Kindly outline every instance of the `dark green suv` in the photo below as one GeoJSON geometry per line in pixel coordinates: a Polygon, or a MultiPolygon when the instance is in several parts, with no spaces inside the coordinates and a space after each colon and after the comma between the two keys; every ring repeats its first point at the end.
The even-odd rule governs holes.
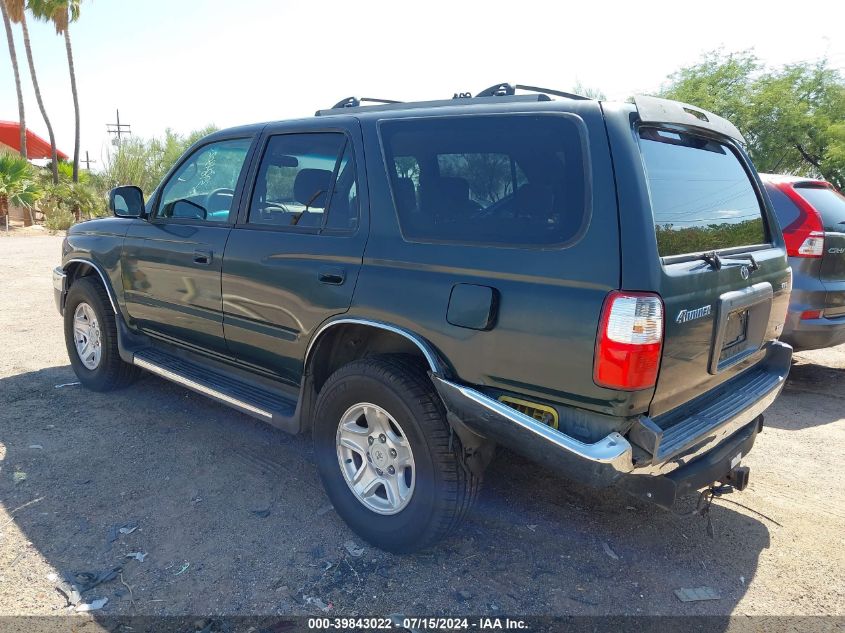
{"type": "Polygon", "coordinates": [[[365,105],[351,98],[308,119],[247,126],[214,133],[190,148],[144,205],[142,191],[126,185],[111,192],[112,218],[85,222],[70,229],[53,279],[73,367],[84,386],[101,391],[127,385],[143,368],[293,433],[311,432],[320,476],[337,511],[362,538],[389,551],[408,551],[431,544],[452,529],[469,510],[497,444],[598,487],[617,486],[669,509],[678,497],[715,484],[744,489],[749,471],[739,464],[762,427],[762,413],[780,392],[790,364],[791,348],[776,341],[784,322],[791,282],[782,235],[737,129],[722,118],[686,104],[641,96],[632,103],[605,103],[555,91],[505,85],[443,101],[365,105]]]}

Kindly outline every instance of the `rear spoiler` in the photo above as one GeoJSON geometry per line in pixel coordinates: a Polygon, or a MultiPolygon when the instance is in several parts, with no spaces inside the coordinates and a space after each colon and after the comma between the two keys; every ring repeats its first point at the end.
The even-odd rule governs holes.
{"type": "Polygon", "coordinates": [[[726,119],[703,109],[677,101],[648,96],[638,95],[633,98],[642,123],[653,123],[674,124],[724,135],[745,144],[746,142],[743,136],[736,126],[726,119]]]}

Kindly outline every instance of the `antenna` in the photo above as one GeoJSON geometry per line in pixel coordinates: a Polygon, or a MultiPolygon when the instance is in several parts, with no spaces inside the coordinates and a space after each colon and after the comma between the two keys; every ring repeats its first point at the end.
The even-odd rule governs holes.
{"type": "Polygon", "coordinates": [[[107,122],[107,132],[116,136],[112,140],[113,145],[119,145],[122,139],[122,135],[128,135],[132,134],[130,124],[121,124],[119,116],[119,110],[116,110],[116,123],[108,124],[107,122]]]}

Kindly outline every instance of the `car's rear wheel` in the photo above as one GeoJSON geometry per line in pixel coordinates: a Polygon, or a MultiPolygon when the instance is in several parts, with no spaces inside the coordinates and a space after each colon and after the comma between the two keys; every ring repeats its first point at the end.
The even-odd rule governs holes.
{"type": "Polygon", "coordinates": [[[67,295],[64,312],[64,330],[67,349],[72,368],[83,385],[95,391],[106,391],[123,387],[132,382],[139,373],[138,368],[123,361],[120,357],[117,345],[116,319],[105,290],[100,283],[87,276],[72,283],[67,295]]]}
{"type": "Polygon", "coordinates": [[[447,423],[444,408],[424,370],[406,357],[388,355],[357,360],[341,368],[330,377],[319,394],[314,421],[314,440],[318,469],[328,494],[339,515],[366,541],[383,549],[396,552],[410,552],[430,545],[447,535],[464,517],[476,495],[480,482],[462,463],[460,442],[447,423]]]}

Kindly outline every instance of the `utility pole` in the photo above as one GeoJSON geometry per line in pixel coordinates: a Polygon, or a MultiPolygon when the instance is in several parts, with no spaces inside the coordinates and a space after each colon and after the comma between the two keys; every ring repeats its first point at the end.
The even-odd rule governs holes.
{"type": "Polygon", "coordinates": [[[111,142],[115,145],[120,145],[123,135],[129,135],[132,133],[130,124],[121,124],[119,116],[119,110],[116,110],[116,123],[107,124],[107,132],[115,136],[111,142]]]}
{"type": "Polygon", "coordinates": [[[86,166],[86,171],[90,171],[90,164],[98,162],[96,160],[92,159],[89,158],[89,153],[86,149],[85,154],[85,158],[80,162],[84,162],[86,166]]]}

